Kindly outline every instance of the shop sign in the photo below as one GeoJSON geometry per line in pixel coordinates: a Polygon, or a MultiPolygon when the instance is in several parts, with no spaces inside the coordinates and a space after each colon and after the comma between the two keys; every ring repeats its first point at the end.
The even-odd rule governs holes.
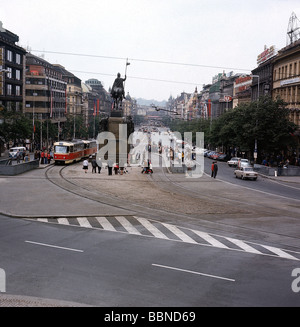
{"type": "Polygon", "coordinates": [[[265,50],[259,56],[258,54],[257,63],[259,65],[266,61],[277,54],[276,49],[275,51],[275,46],[271,46],[270,48],[266,48],[266,46],[265,45],[265,50]]]}

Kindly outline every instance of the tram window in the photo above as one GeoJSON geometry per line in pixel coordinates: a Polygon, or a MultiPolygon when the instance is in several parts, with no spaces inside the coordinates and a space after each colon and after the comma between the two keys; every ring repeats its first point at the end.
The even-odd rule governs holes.
{"type": "Polygon", "coordinates": [[[68,147],[64,146],[56,146],[55,149],[55,153],[65,154],[68,153],[68,147]]]}
{"type": "Polygon", "coordinates": [[[70,153],[73,153],[74,151],[73,146],[70,146],[70,153]]]}

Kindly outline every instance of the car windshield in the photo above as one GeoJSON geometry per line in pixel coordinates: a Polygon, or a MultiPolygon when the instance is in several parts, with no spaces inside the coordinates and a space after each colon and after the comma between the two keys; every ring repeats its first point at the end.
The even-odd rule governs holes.
{"type": "Polygon", "coordinates": [[[244,171],[253,171],[252,168],[244,168],[244,171]]]}

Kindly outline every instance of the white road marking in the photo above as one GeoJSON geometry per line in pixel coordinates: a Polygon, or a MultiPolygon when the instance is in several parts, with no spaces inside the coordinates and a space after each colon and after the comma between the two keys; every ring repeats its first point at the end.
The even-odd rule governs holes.
{"type": "Polygon", "coordinates": [[[66,225],[70,225],[70,224],[67,218],[58,218],[57,220],[59,224],[66,225]]]}
{"type": "Polygon", "coordinates": [[[76,249],[69,248],[63,247],[47,244],[41,243],[30,241],[25,241],[25,243],[27,243],[37,245],[48,247],[55,248],[59,249],[66,250],[70,251],[83,253],[84,251],[76,249]]]}
{"type": "Polygon", "coordinates": [[[163,239],[168,239],[168,237],[164,234],[157,228],[146,219],[137,217],[135,217],[148,231],[152,233],[155,237],[163,239]]]}
{"type": "Polygon", "coordinates": [[[167,266],[155,264],[152,264],[152,266],[168,269],[173,270],[189,273],[203,276],[208,277],[219,279],[225,280],[228,281],[235,282],[235,280],[233,279],[228,278],[214,275],[206,274],[198,272],[183,269],[167,266]]]}
{"type": "Polygon", "coordinates": [[[81,218],[77,218],[77,220],[79,223],[81,227],[89,228],[93,228],[92,227],[87,218],[83,217],[81,218]]]}
{"type": "Polygon", "coordinates": [[[103,229],[108,231],[112,231],[116,232],[116,230],[113,226],[107,219],[106,217],[96,217],[96,219],[103,228],[103,229]]]}
{"type": "Polygon", "coordinates": [[[178,237],[184,242],[195,244],[199,244],[198,243],[186,234],[183,232],[178,228],[176,226],[163,223],[161,224],[166,227],[168,229],[178,237]]]}
{"type": "Polygon", "coordinates": [[[224,248],[228,249],[228,247],[214,238],[210,235],[206,233],[200,231],[194,230],[192,230],[193,232],[202,238],[210,244],[215,247],[222,248],[224,248]]]}
{"type": "Polygon", "coordinates": [[[242,249],[247,252],[258,254],[262,254],[263,253],[259,251],[242,241],[240,240],[227,237],[225,238],[242,249]]]}
{"type": "Polygon", "coordinates": [[[295,260],[299,260],[298,261],[300,260],[295,257],[289,254],[278,248],[273,247],[264,245],[260,245],[262,246],[268,250],[274,253],[278,256],[284,258],[295,260]]]}
{"type": "Polygon", "coordinates": [[[121,216],[117,216],[115,217],[119,222],[129,233],[137,235],[141,235],[141,233],[128,221],[125,217],[121,216]]]}

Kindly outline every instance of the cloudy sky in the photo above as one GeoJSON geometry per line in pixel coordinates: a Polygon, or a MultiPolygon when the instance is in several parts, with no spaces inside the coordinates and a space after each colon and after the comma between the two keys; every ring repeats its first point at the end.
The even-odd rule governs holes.
{"type": "Polygon", "coordinates": [[[4,0],[0,0],[0,19],[3,23],[3,27],[18,35],[20,39],[19,45],[30,48],[33,54],[38,55],[44,54],[44,58],[51,63],[60,64],[84,81],[90,78],[95,78],[102,81],[107,91],[119,71],[124,76],[127,57],[131,64],[128,68],[125,89],[132,97],[161,100],[167,100],[171,95],[175,97],[184,91],[192,93],[197,85],[199,91],[203,85],[211,82],[213,76],[221,72],[250,73],[256,66],[257,56],[264,50],[264,46],[275,45],[278,50],[285,46],[289,19],[294,11],[300,20],[300,0],[134,0],[4,0]]]}

